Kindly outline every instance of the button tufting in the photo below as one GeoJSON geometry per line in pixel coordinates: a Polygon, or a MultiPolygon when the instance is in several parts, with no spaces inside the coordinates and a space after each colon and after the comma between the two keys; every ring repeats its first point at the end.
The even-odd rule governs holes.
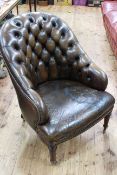
{"type": "Polygon", "coordinates": [[[67,29],[63,28],[61,30],[61,36],[64,38],[66,34],[66,30],[67,29]]]}
{"type": "MultiPolygon", "coordinates": [[[[59,18],[49,14],[43,13],[33,13],[29,14],[25,14],[18,17],[14,19],[11,19],[9,30],[9,32],[5,31],[5,36],[9,35],[9,36],[7,40],[6,45],[10,46],[8,52],[15,53],[13,57],[11,61],[18,63],[22,68],[23,64],[27,66],[27,69],[29,73],[29,79],[33,80],[34,82],[41,83],[47,80],[66,78],[68,79],[72,76],[74,80],[80,80],[81,82],[85,82],[90,84],[92,73],[95,67],[89,59],[79,44],[79,43],[73,33],[67,25],[59,18]],[[88,74],[90,67],[90,75],[88,74]],[[10,36],[8,33],[13,33],[10,36]],[[17,59],[16,57],[16,53],[17,55],[17,59]]],[[[98,71],[94,73],[98,76],[98,71]]]]}
{"type": "Polygon", "coordinates": [[[21,38],[21,33],[18,31],[14,31],[14,36],[19,39],[21,38]]]}
{"type": "Polygon", "coordinates": [[[87,63],[85,67],[89,67],[90,65],[90,63],[87,63]]]}
{"type": "Polygon", "coordinates": [[[74,44],[72,40],[70,43],[69,41],[68,47],[71,48],[75,45],[74,44]]]}
{"type": "Polygon", "coordinates": [[[29,26],[28,29],[27,28],[29,35],[31,32],[31,30],[29,26]]]}
{"type": "Polygon", "coordinates": [[[19,27],[21,27],[22,23],[19,21],[14,21],[16,26],[19,27]]]}
{"type": "Polygon", "coordinates": [[[20,50],[20,48],[18,44],[19,43],[14,43],[13,46],[14,49],[18,51],[20,50]]]}
{"type": "Polygon", "coordinates": [[[43,20],[46,21],[47,21],[47,16],[43,16],[43,20]]]}
{"type": "Polygon", "coordinates": [[[30,16],[29,19],[30,22],[33,23],[34,23],[34,18],[30,16]]]}
{"type": "Polygon", "coordinates": [[[51,22],[53,27],[56,27],[57,25],[55,21],[53,19],[52,22],[51,22]]]}
{"type": "Polygon", "coordinates": [[[43,27],[43,25],[41,21],[39,21],[39,29],[41,30],[43,27]]]}
{"type": "Polygon", "coordinates": [[[75,56],[75,60],[79,60],[81,58],[78,56],[79,55],[75,56]]]}
{"type": "Polygon", "coordinates": [[[91,81],[91,77],[89,76],[87,76],[87,81],[91,81]]]}

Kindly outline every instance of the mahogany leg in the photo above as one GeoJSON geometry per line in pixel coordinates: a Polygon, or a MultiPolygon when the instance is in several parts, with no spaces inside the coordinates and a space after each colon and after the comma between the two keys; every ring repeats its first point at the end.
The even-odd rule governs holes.
{"type": "Polygon", "coordinates": [[[57,145],[55,145],[51,143],[48,147],[49,148],[50,156],[50,161],[52,164],[56,164],[57,163],[56,158],[56,153],[57,145]]]}
{"type": "Polygon", "coordinates": [[[23,122],[25,122],[25,120],[22,114],[21,115],[22,120],[23,118],[23,122]]]}
{"type": "Polygon", "coordinates": [[[108,126],[108,124],[111,114],[108,114],[104,119],[104,124],[103,126],[104,128],[103,132],[104,134],[108,126]]]}

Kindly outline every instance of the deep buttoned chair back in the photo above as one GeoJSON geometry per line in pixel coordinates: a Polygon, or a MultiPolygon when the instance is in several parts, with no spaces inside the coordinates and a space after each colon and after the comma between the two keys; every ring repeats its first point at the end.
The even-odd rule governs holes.
{"type": "Polygon", "coordinates": [[[27,119],[30,125],[35,128],[38,122],[43,123],[49,118],[46,115],[46,107],[41,99],[37,100],[39,97],[34,90],[41,84],[47,81],[64,79],[78,81],[88,86],[98,90],[105,90],[107,83],[107,78],[106,74],[93,63],[88,57],[79,44],[77,39],[70,28],[59,18],[51,14],[43,13],[37,12],[39,13],[27,13],[13,18],[6,22],[3,26],[1,32],[1,42],[0,40],[1,49],[11,77],[17,93],[19,102],[22,112],[24,116],[28,116],[27,119]],[[41,101],[38,106],[41,106],[38,113],[39,117],[37,116],[37,112],[39,107],[37,107],[37,101],[41,101]],[[32,111],[36,114],[32,117],[31,115],[32,111]],[[41,115],[45,116],[47,117],[41,117],[41,115]],[[33,99],[35,102],[34,104],[33,99]]]}

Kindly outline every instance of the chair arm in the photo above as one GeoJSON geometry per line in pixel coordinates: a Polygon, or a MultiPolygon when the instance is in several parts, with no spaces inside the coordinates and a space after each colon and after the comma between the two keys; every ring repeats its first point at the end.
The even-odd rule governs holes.
{"type": "Polygon", "coordinates": [[[49,118],[48,112],[45,104],[39,94],[33,89],[30,86],[31,83],[28,85],[28,82],[30,82],[25,76],[25,79],[27,81],[24,81],[23,82],[24,78],[22,77],[22,82],[19,83],[23,83],[23,87],[20,85],[10,71],[9,71],[12,81],[16,91],[18,97],[19,105],[21,109],[23,116],[25,119],[35,131],[39,124],[40,125],[44,124],[48,122],[49,118]]]}
{"type": "Polygon", "coordinates": [[[72,79],[77,80],[86,85],[97,90],[102,90],[103,92],[106,88],[108,83],[108,79],[106,74],[97,66],[96,65],[88,56],[84,51],[80,45],[80,44],[77,45],[76,54],[78,54],[79,55],[76,61],[74,62],[72,74],[71,73],[72,79]]]}
{"type": "Polygon", "coordinates": [[[35,106],[37,110],[38,116],[39,117],[38,124],[40,125],[48,122],[49,118],[49,117],[48,113],[47,108],[44,102],[40,96],[36,91],[32,89],[28,89],[27,92],[30,98],[33,102],[33,103],[35,106]]]}
{"type": "MultiPolygon", "coordinates": [[[[20,66],[20,70],[19,71],[11,65],[12,69],[12,71],[13,71],[15,75],[17,80],[20,83],[17,83],[17,86],[20,86],[18,91],[21,91],[21,88],[25,93],[26,94],[27,94],[30,99],[33,106],[35,106],[37,112],[38,118],[38,124],[41,124],[39,125],[46,123],[48,120],[49,119],[47,109],[45,104],[39,94],[34,90],[34,86],[32,82],[28,77],[27,71],[26,70],[24,66],[20,66]]],[[[13,83],[15,79],[15,81],[14,87],[16,83],[16,82],[15,78],[12,76],[13,81],[13,83]]],[[[19,100],[20,98],[20,96],[22,95],[18,95],[19,100]]],[[[18,94],[20,92],[17,92],[17,93],[18,94]]],[[[9,74],[12,75],[11,73],[9,74]]],[[[20,106],[22,106],[21,104],[20,106]]]]}
{"type": "Polygon", "coordinates": [[[108,79],[106,74],[97,66],[92,62],[89,67],[84,67],[81,72],[80,81],[85,84],[92,88],[99,90],[100,90],[104,91],[106,88],[108,83],[108,79]]]}

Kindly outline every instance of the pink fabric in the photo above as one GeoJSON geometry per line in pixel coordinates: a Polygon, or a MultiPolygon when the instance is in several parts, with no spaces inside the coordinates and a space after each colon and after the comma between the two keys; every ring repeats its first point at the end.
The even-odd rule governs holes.
{"type": "Polygon", "coordinates": [[[114,11],[113,10],[117,11],[117,1],[110,2],[106,1],[107,2],[103,2],[102,5],[103,13],[104,15],[110,11],[114,11]]]}
{"type": "Polygon", "coordinates": [[[107,2],[103,2],[101,7],[102,11],[104,24],[108,38],[113,51],[116,57],[117,57],[117,1],[105,1],[107,2]]]}

